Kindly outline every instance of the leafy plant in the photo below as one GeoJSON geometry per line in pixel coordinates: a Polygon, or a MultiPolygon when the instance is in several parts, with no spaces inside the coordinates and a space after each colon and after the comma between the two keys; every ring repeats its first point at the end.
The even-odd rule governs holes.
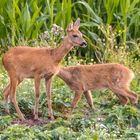
{"type": "Polygon", "coordinates": [[[1,131],[10,125],[12,121],[12,118],[9,116],[0,116],[0,131],[1,131]]]}

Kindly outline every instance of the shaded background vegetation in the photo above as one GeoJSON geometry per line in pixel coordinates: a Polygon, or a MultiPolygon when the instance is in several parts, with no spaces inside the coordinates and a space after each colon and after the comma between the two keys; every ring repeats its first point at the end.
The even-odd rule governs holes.
{"type": "MultiPolygon", "coordinates": [[[[14,47],[18,45],[27,45],[35,47],[39,46],[42,47],[46,46],[56,47],[60,42],[64,36],[66,27],[71,20],[75,20],[77,17],[81,17],[81,25],[80,29],[84,35],[84,37],[88,43],[88,47],[83,49],[73,49],[63,62],[64,65],[72,65],[92,63],[119,62],[133,69],[136,75],[131,85],[132,89],[139,94],[140,92],[140,77],[139,73],[140,65],[140,0],[134,0],[73,0],[0,0],[0,55],[2,56],[10,47],[14,47]],[[56,24],[60,26],[58,31],[53,30],[58,26],[54,25],[56,24]]],[[[53,84],[53,109],[56,120],[46,125],[29,127],[24,125],[13,124],[13,120],[18,117],[12,104],[9,104],[11,115],[5,115],[4,108],[2,101],[2,92],[8,81],[8,77],[4,70],[0,60],[0,139],[4,140],[7,139],[35,139],[39,140],[54,139],[64,139],[95,140],[102,139],[100,140],[111,139],[132,139],[136,140],[140,138],[140,101],[138,104],[137,108],[130,105],[124,106],[124,107],[120,105],[118,100],[112,92],[108,90],[94,92],[93,97],[96,110],[94,112],[89,109],[83,97],[71,117],[71,121],[65,120],[64,112],[70,105],[73,95],[69,88],[65,84],[62,80],[55,78],[53,84]]],[[[17,88],[17,96],[20,108],[27,117],[32,117],[34,104],[34,85],[32,81],[26,80],[17,88]]],[[[40,106],[39,107],[40,117],[47,118],[47,100],[45,94],[44,82],[41,86],[40,106]]]]}
{"type": "MultiPolygon", "coordinates": [[[[81,17],[81,32],[85,33],[85,37],[88,43],[88,47],[79,51],[78,55],[85,56],[90,59],[93,58],[99,62],[106,61],[110,55],[111,51],[115,52],[121,48],[122,48],[128,51],[136,50],[136,58],[139,54],[138,49],[140,37],[140,1],[138,0],[88,0],[84,1],[64,0],[30,0],[32,1],[24,0],[21,1],[17,0],[0,0],[0,36],[0,48],[1,54],[7,50],[8,46],[23,45],[37,46],[40,42],[40,35],[45,31],[50,31],[50,29],[54,23],[60,26],[65,29],[68,24],[71,20],[75,20],[77,17],[81,17]]],[[[53,42],[51,42],[50,46],[54,46],[53,42]]]]}

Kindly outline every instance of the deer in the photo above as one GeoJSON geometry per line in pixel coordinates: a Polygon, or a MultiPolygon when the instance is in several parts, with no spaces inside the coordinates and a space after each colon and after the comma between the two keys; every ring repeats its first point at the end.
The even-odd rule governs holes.
{"type": "MultiPolygon", "coordinates": [[[[74,46],[81,47],[86,47],[87,44],[83,37],[82,33],[79,31],[80,23],[80,18],[79,18],[74,22],[76,23],[70,22],[71,23],[67,26],[66,33],[67,33],[63,40],[57,48],[49,48],[45,47],[39,48],[24,46],[19,46],[11,48],[5,53],[2,59],[2,60],[4,67],[8,74],[10,81],[8,85],[6,87],[3,92],[3,97],[4,105],[7,106],[8,102],[8,97],[10,96],[15,108],[18,115],[19,119],[23,121],[26,120],[18,105],[18,103],[16,97],[16,89],[19,84],[26,78],[30,79],[34,79],[35,87],[35,98],[34,119],[38,119],[38,109],[40,89],[40,83],[41,79],[45,78],[46,95],[48,99],[48,116],[52,121],[54,118],[52,109],[51,90],[52,80],[53,76],[57,74],[59,70],[59,66],[61,61],[69,52],[74,46]]],[[[7,111],[9,111],[8,108],[7,111]]]]}
{"type": "Polygon", "coordinates": [[[93,111],[95,108],[93,104],[92,93],[91,95],[91,90],[95,90],[95,89],[99,90],[104,89],[104,88],[109,89],[117,95],[122,105],[126,105],[128,103],[128,99],[129,99],[132,105],[136,105],[138,101],[138,95],[132,91],[130,90],[129,86],[131,82],[134,77],[134,74],[132,70],[125,66],[121,64],[115,63],[106,63],[104,64],[99,64],[85,65],[81,65],[65,67],[61,67],[56,75],[60,78],[68,85],[70,89],[74,91],[75,95],[71,104],[71,107],[69,111],[68,110],[68,114],[71,114],[73,110],[76,106],[82,95],[84,94],[85,97],[91,109],[92,107],[93,111]]]}

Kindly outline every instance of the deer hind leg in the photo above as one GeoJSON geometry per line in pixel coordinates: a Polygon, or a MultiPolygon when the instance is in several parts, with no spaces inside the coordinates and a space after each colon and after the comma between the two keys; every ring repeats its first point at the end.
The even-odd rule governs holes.
{"type": "MultiPolygon", "coordinates": [[[[4,100],[3,98],[4,102],[8,103],[8,98],[10,95],[10,82],[5,88],[3,92],[3,96],[4,100]]],[[[18,82],[17,87],[22,81],[24,80],[18,80],[18,82]]]]}
{"type": "Polygon", "coordinates": [[[93,104],[93,100],[92,96],[91,91],[84,91],[84,95],[87,101],[87,102],[89,105],[91,109],[95,109],[93,104]]]}
{"type": "Polygon", "coordinates": [[[121,97],[121,100],[123,97],[123,100],[127,100],[124,98],[128,98],[127,97],[134,103],[138,102],[137,101],[136,97],[137,99],[136,95],[137,97],[137,95],[131,92],[125,88],[121,87],[111,86],[110,89],[115,93],[119,96],[117,97],[121,97]]]}
{"type": "Polygon", "coordinates": [[[124,96],[120,95],[117,93],[115,93],[117,97],[118,97],[120,102],[122,105],[126,105],[128,102],[128,98],[124,96]]]}
{"type": "Polygon", "coordinates": [[[136,93],[130,90],[129,88],[125,88],[125,90],[128,94],[131,95],[132,97],[129,97],[129,99],[132,105],[136,105],[138,103],[138,95],[136,93]],[[133,97],[133,98],[132,97],[133,97]]]}
{"type": "Polygon", "coordinates": [[[36,76],[35,79],[35,102],[34,115],[34,119],[37,120],[38,118],[38,108],[39,100],[40,90],[39,92],[40,88],[40,80],[41,80],[39,76],[36,76]]]}
{"type": "Polygon", "coordinates": [[[8,105],[8,99],[10,92],[10,84],[8,84],[4,90],[3,93],[3,100],[5,108],[5,111],[9,114],[10,113],[8,105]]]}
{"type": "Polygon", "coordinates": [[[54,120],[54,118],[52,108],[52,100],[51,91],[52,81],[52,77],[49,79],[46,78],[45,80],[46,90],[46,95],[48,99],[48,118],[52,119],[50,120],[54,120]]]}
{"type": "Polygon", "coordinates": [[[24,116],[20,110],[18,104],[16,97],[16,88],[19,82],[18,81],[18,80],[14,74],[13,74],[11,78],[10,76],[10,93],[12,100],[12,101],[14,104],[16,111],[17,112],[19,117],[21,120],[25,120],[24,116]]]}
{"type": "MultiPolygon", "coordinates": [[[[10,82],[6,87],[3,92],[3,99],[6,110],[7,113],[9,113],[9,109],[8,105],[10,93],[10,85],[11,87],[10,82]]],[[[22,81],[22,80],[18,80],[18,82],[17,87],[22,81]]]]}
{"type": "Polygon", "coordinates": [[[8,98],[10,90],[10,84],[8,84],[5,88],[3,92],[3,98],[4,102],[8,103],[6,102],[8,102],[8,98]]]}

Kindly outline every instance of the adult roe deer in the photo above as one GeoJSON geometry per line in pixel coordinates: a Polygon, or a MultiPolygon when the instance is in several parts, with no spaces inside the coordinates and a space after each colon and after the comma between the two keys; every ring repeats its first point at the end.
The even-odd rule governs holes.
{"type": "Polygon", "coordinates": [[[18,115],[21,120],[25,120],[24,116],[20,110],[16,99],[16,87],[22,82],[24,78],[34,78],[35,84],[35,101],[34,118],[38,120],[38,108],[39,90],[40,82],[41,78],[45,78],[46,92],[46,94],[48,98],[48,117],[52,119],[53,119],[52,107],[51,98],[51,86],[52,76],[56,74],[58,71],[60,62],[63,58],[74,46],[78,46],[83,47],[87,44],[85,40],[83,39],[82,34],[78,29],[79,29],[80,23],[80,19],[78,18],[74,24],[72,23],[71,22],[67,28],[67,34],[58,48],[49,49],[47,48],[42,48],[22,47],[18,47],[12,48],[4,54],[2,61],[4,66],[8,73],[10,79],[10,83],[8,85],[5,89],[3,94],[4,96],[4,101],[6,105],[8,102],[8,96],[10,95],[14,104],[16,111],[18,115]]]}
{"type": "Polygon", "coordinates": [[[62,67],[57,74],[58,78],[59,77],[66,82],[67,85],[75,92],[75,96],[72,102],[71,109],[70,113],[71,112],[72,114],[72,111],[76,106],[82,94],[84,93],[85,96],[88,103],[91,108],[94,108],[93,103],[93,101],[90,90],[98,89],[107,88],[113,91],[118,97],[123,105],[127,104],[129,98],[131,103],[134,105],[137,104],[138,100],[138,95],[131,91],[129,87],[130,83],[132,80],[134,76],[134,73],[128,68],[120,64],[110,63],[107,64],[101,64],[87,65],[83,65],[67,67],[62,67]]]}

